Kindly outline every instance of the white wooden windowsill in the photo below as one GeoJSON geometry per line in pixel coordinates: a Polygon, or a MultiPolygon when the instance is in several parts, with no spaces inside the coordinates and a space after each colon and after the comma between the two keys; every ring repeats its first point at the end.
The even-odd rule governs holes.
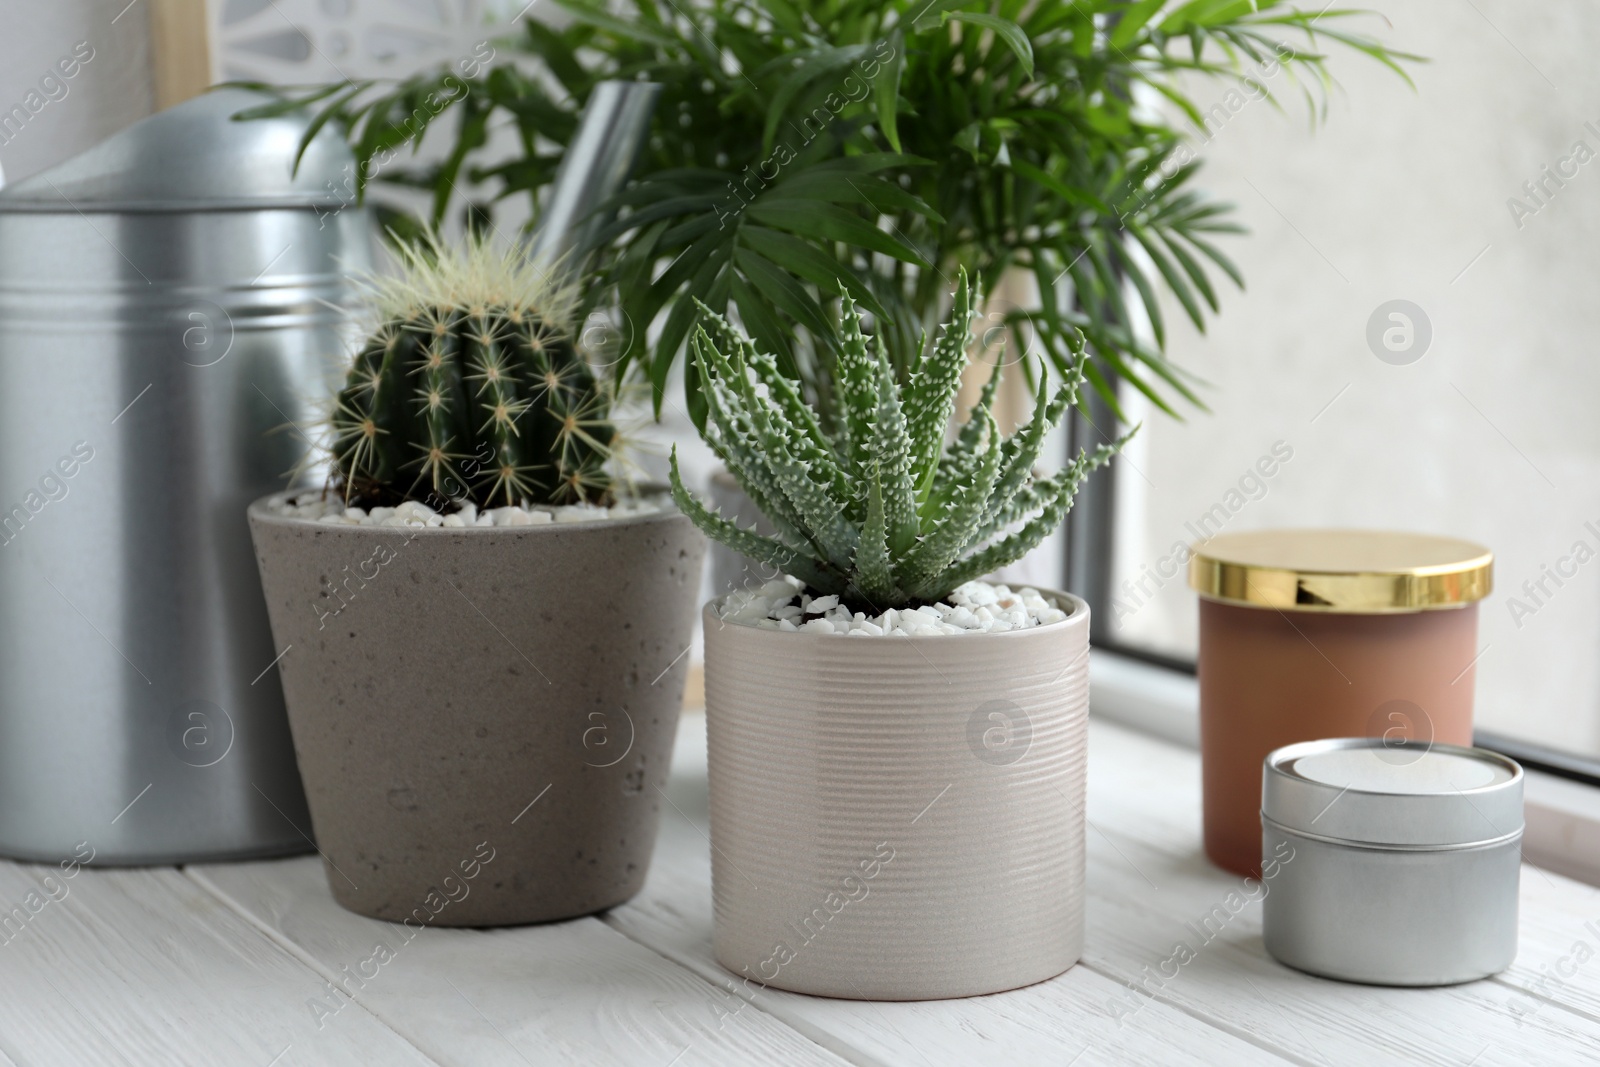
{"type": "MultiPolygon", "coordinates": [[[[317,857],[176,869],[82,871],[0,946],[0,1064],[392,1065],[705,1064],[1009,1065],[1178,1064],[1435,1065],[1592,1064],[1600,1059],[1600,891],[1530,866],[1523,870],[1520,956],[1511,970],[1494,979],[1440,990],[1396,990],[1341,984],[1298,974],[1275,963],[1262,951],[1258,903],[1243,907],[1211,942],[1200,946],[1189,926],[1242,885],[1205,862],[1198,849],[1198,759],[1193,751],[1105,721],[1091,723],[1087,946],[1082,963],[1054,980],[1003,995],[930,1003],[852,1003],[763,990],[748,1002],[712,959],[703,716],[686,715],[653,870],[639,898],[598,918],[494,931],[424,929],[408,942],[396,926],[351,915],[332,902],[317,857]],[[1159,970],[1181,940],[1197,952],[1172,978],[1159,970]]],[[[40,888],[51,868],[0,862],[0,904],[9,909],[40,888]]]]}
{"type": "MultiPolygon", "coordinates": [[[[1194,677],[1155,667],[1124,656],[1099,651],[1091,661],[1091,703],[1094,714],[1192,749],[1199,746],[1198,711],[1198,683],[1194,677]]],[[[1538,771],[1525,771],[1525,832],[1523,851],[1524,860],[1595,886],[1600,884],[1600,788],[1538,771]]]]}

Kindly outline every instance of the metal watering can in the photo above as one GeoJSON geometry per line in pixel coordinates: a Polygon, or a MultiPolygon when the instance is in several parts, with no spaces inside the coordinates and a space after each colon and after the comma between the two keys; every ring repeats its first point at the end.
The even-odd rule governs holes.
{"type": "MultiPolygon", "coordinates": [[[[351,273],[370,268],[373,226],[353,200],[355,161],[336,131],[322,130],[290,174],[308,115],[235,122],[231,116],[267,98],[223,88],[143,120],[66,163],[0,190],[0,854],[25,860],[159,864],[267,856],[309,850],[312,838],[274,664],[287,650],[274,649],[245,518],[248,503],[279,488],[313,450],[303,431],[339,384],[350,344],[351,273]]],[[[593,209],[621,187],[642,143],[659,86],[604,82],[594,90],[529,252],[554,258],[581,249],[601,224],[593,209]]]]}
{"type": "Polygon", "coordinates": [[[267,98],[223,89],[143,120],[68,162],[0,191],[0,854],[51,861],[88,849],[99,863],[167,863],[285,853],[309,848],[309,822],[295,765],[244,513],[249,501],[280,486],[310,446],[284,426],[307,423],[346,344],[347,268],[369,263],[371,223],[339,193],[354,174],[354,158],[333,130],[313,141],[296,176],[290,167],[307,118],[236,122],[230,116],[267,98]]]}

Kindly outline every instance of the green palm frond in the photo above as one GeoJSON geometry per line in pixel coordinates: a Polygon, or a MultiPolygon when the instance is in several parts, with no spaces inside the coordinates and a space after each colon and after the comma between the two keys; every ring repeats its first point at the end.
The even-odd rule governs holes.
{"type": "MultiPolygon", "coordinates": [[[[1222,300],[1222,283],[1244,281],[1215,238],[1240,232],[1231,208],[1199,192],[1193,139],[1209,137],[1228,94],[1279,108],[1284,97],[1302,96],[1318,122],[1332,86],[1328,50],[1354,51],[1406,76],[1415,57],[1354,29],[1369,13],[1343,8],[1301,9],[1284,0],[826,0],[558,0],[563,27],[525,18],[515,34],[449,66],[396,83],[363,81],[280,91],[284,101],[246,114],[311,108],[315,124],[344,130],[357,156],[353,194],[371,182],[432,195],[428,221],[437,226],[454,209],[481,226],[507,201],[523,200],[536,220],[583,103],[603,78],[646,78],[663,86],[648,146],[612,225],[597,237],[604,280],[585,289],[586,301],[618,299],[641,340],[653,329],[654,353],[638,342],[611,364],[613,374],[648,377],[659,413],[667,383],[697,320],[696,300],[736,319],[836,434],[846,401],[840,394],[842,297],[868,313],[902,387],[919,371],[924,338],[946,315],[958,264],[985,278],[974,303],[983,307],[1006,275],[1031,274],[1038,293],[1007,316],[1013,326],[1026,319],[1048,364],[1063,375],[1086,353],[1085,382],[1115,407],[1121,381],[1172,415],[1201,402],[1199,381],[1167,361],[1167,300],[1202,331],[1222,300]],[[519,149],[509,160],[485,166],[490,130],[508,128],[519,149]],[[423,135],[447,140],[443,161],[423,167],[409,158],[423,135]],[[1153,92],[1168,104],[1168,117],[1154,116],[1141,100],[1153,92]]],[[[684,374],[688,410],[698,418],[708,410],[698,374],[684,374]]],[[[402,238],[421,230],[390,207],[382,216],[402,238]]],[[[931,461],[915,454],[911,477],[925,493],[931,461]]],[[[904,414],[915,435],[939,413],[908,409],[904,414]]],[[[884,504],[892,521],[895,492],[886,480],[884,504]]]]}

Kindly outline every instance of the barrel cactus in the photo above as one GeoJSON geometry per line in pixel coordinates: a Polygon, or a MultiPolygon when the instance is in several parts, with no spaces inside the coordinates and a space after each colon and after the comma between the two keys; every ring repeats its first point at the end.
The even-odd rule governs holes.
{"type": "Polygon", "coordinates": [[[468,502],[483,507],[522,504],[608,503],[612,487],[607,468],[617,441],[609,382],[598,378],[573,340],[575,286],[547,265],[532,262],[517,248],[496,249],[487,239],[473,238],[457,249],[432,236],[419,246],[402,249],[402,270],[367,282],[378,324],[352,362],[331,416],[332,476],[348,502],[381,507],[419,499],[441,510],[468,502]]]}
{"type": "Polygon", "coordinates": [[[1063,383],[1050,395],[1042,378],[1032,421],[1011,436],[1002,436],[991,411],[1002,366],[997,363],[978,401],[951,442],[944,439],[955,410],[978,291],[961,272],[953,316],[916,364],[902,390],[879,338],[863,333],[861,316],[846,294],[838,346],[837,387],[844,411],[832,433],[801,398],[797,383],[785,377],[774,358],[702,304],[701,324],[689,341],[710,408],[703,436],[777,531],[771,538],[743,528],[710,511],[684,488],[673,453],[670,480],[677,505],[711,538],[801,580],[815,596],[836,595],[853,609],[878,611],[934,603],[961,585],[1020,559],[1061,523],[1088,473],[1108,462],[1135,431],[1078,455],[1052,476],[1034,472],[1047,434],[1076,402],[1084,377],[1084,339],[1075,336],[1076,356],[1063,383]]]}

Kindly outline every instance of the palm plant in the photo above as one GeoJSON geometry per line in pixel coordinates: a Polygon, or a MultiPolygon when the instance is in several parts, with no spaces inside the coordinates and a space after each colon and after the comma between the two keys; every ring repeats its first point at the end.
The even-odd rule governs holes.
{"type": "Polygon", "coordinates": [[[671,484],[676,503],[710,538],[805,582],[814,595],[838,595],[846,604],[876,612],[936,601],[962,584],[1015,561],[1032,549],[1062,521],[1083,478],[1110,458],[1130,435],[1078,457],[1051,477],[1036,478],[1033,471],[1046,435],[1076,401],[1085,363],[1081,338],[1065,379],[1051,397],[1041,385],[1032,421],[1012,435],[1002,437],[990,410],[1003,365],[997,365],[954,440],[945,446],[945,429],[953,417],[979,287],[970,286],[962,270],[951,319],[912,367],[903,388],[891,366],[882,336],[865,334],[860,311],[846,293],[837,345],[839,410],[833,433],[825,428],[772,356],[706,306],[689,343],[710,407],[703,435],[777,531],[772,538],[748,531],[711,512],[685,489],[672,455],[671,484]]]}
{"type": "MultiPolygon", "coordinates": [[[[592,85],[603,78],[649,78],[664,86],[646,156],[618,221],[606,233],[609,277],[638,332],[660,319],[653,357],[635,345],[615,370],[644,361],[659,409],[668,375],[697,316],[696,301],[732,313],[830,422],[834,418],[839,297],[869,313],[902,385],[919,360],[923,335],[942,317],[956,264],[969,264],[994,283],[1014,268],[1037,279],[1038,303],[1007,312],[1012,325],[1025,316],[1050,363],[1061,373],[1076,365],[1080,331],[1091,357],[1080,369],[1114,407],[1113,380],[1122,378],[1169,412],[1180,398],[1199,404],[1192,382],[1164,358],[1163,289],[1199,329],[1219,303],[1214,273],[1243,281],[1213,237],[1237,231],[1228,208],[1197,193],[1179,129],[1140,100],[1157,93],[1202,129],[1206,122],[1180,77],[1240,78],[1247,63],[1280,63],[1314,109],[1329,82],[1323,42],[1352,48],[1399,72],[1410,57],[1346,29],[1354,10],[1305,12],[1279,0],[702,0],[552,0],[568,21],[562,29],[529,19],[513,46],[542,62],[538,75],[501,61],[473,80],[444,69],[391,86],[347,82],[289,96],[282,107],[319,106],[312,133],[330,120],[346,128],[361,163],[358,179],[449,111],[457,115],[451,152],[436,168],[384,167],[380,180],[430,190],[435,223],[459,203],[462,178],[480,184],[468,214],[481,221],[505,198],[530,197],[535,214],[592,85]],[[521,140],[521,154],[497,166],[472,166],[498,116],[509,118],[521,140]],[[1135,331],[1136,312],[1148,318],[1153,345],[1135,331]]],[[[697,374],[684,376],[691,413],[704,418],[697,374]]]]}

